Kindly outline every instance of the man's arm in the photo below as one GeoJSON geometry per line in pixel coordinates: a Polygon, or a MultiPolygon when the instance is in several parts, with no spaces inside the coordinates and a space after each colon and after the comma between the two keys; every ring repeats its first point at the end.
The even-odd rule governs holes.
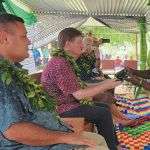
{"type": "Polygon", "coordinates": [[[140,77],[146,79],[150,79],[150,69],[148,70],[136,70],[128,67],[126,68],[131,75],[134,76],[140,77]]]}
{"type": "Polygon", "coordinates": [[[131,82],[131,83],[140,87],[142,87],[146,90],[150,90],[150,84],[147,80],[143,80],[143,79],[136,76],[133,76],[133,77],[125,79],[126,81],[131,82]]]}
{"type": "Polygon", "coordinates": [[[83,98],[88,97],[92,97],[92,98],[96,95],[102,93],[107,90],[112,89],[121,83],[120,81],[110,80],[106,80],[102,82],[97,85],[92,87],[88,87],[84,89],[78,89],[78,90],[74,87],[76,87],[78,83],[75,77],[75,75],[73,71],[69,71],[72,70],[66,64],[63,60],[59,60],[59,67],[57,67],[57,69],[55,73],[56,78],[58,87],[60,88],[64,95],[66,95],[73,94],[73,95],[77,100],[81,100],[83,98]]]}
{"type": "Polygon", "coordinates": [[[121,81],[111,80],[113,79],[107,79],[107,80],[100,82],[99,85],[91,86],[84,89],[81,89],[73,93],[73,96],[77,99],[79,100],[86,97],[90,97],[92,98],[98,94],[103,93],[105,91],[112,89],[121,84],[121,81]]]}
{"type": "Polygon", "coordinates": [[[63,143],[68,144],[87,145],[91,147],[95,147],[95,142],[80,136],[79,134],[56,131],[51,131],[47,129],[32,123],[26,122],[22,122],[20,123],[16,123],[12,125],[4,132],[4,136],[8,139],[11,140],[24,144],[34,146],[44,146],[54,144],[59,144],[63,143]]]}

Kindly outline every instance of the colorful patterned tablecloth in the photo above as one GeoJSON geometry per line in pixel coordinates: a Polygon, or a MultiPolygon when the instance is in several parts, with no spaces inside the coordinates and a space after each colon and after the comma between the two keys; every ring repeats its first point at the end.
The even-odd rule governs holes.
{"type": "Polygon", "coordinates": [[[139,119],[139,123],[142,123],[140,124],[135,126],[129,127],[122,127],[118,125],[116,125],[116,130],[118,138],[119,141],[122,148],[122,150],[150,150],[150,99],[148,98],[129,99],[128,99],[121,97],[116,97],[117,99],[117,104],[120,109],[128,118],[135,119],[139,119]],[[147,118],[144,120],[143,122],[143,118],[147,118]]]}

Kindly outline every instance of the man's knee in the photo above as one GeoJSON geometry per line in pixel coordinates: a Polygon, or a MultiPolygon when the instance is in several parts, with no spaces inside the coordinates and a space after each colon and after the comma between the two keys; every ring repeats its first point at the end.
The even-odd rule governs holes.
{"type": "MultiPolygon", "coordinates": [[[[81,134],[89,139],[94,140],[96,142],[96,146],[97,145],[95,150],[109,150],[105,140],[104,137],[98,134],[89,132],[84,132],[81,134]]],[[[85,149],[88,150],[88,149],[89,148],[85,149]]]]}
{"type": "Polygon", "coordinates": [[[107,122],[112,120],[112,116],[110,108],[106,107],[102,107],[101,109],[101,106],[97,112],[96,117],[97,115],[96,119],[97,117],[97,121],[103,122],[104,120],[104,122],[107,121],[107,122]]]}
{"type": "Polygon", "coordinates": [[[107,115],[111,115],[111,111],[110,107],[98,107],[100,108],[96,111],[100,111],[97,113],[101,114],[99,113],[103,114],[103,117],[107,115]]]}

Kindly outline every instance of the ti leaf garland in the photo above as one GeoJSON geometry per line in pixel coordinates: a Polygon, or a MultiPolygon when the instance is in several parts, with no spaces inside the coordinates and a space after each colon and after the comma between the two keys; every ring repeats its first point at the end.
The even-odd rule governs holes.
{"type": "Polygon", "coordinates": [[[44,91],[41,85],[37,83],[36,84],[36,80],[32,79],[28,74],[27,70],[23,69],[12,64],[7,60],[3,59],[0,59],[0,69],[1,73],[0,78],[6,85],[10,85],[14,79],[16,79],[15,81],[18,86],[23,88],[24,91],[26,96],[29,100],[33,108],[37,110],[50,111],[55,111],[56,109],[56,103],[53,97],[48,95],[48,93],[44,91]]]}
{"type": "MultiPolygon", "coordinates": [[[[70,64],[77,77],[79,83],[81,88],[84,89],[86,86],[85,82],[81,81],[79,71],[80,73],[80,70],[78,66],[75,61],[74,57],[72,56],[64,50],[58,49],[53,49],[51,52],[51,56],[56,57],[62,57],[66,59],[70,64]]],[[[84,105],[93,105],[93,102],[91,98],[87,97],[86,97],[81,100],[80,101],[81,104],[84,105]]]]}

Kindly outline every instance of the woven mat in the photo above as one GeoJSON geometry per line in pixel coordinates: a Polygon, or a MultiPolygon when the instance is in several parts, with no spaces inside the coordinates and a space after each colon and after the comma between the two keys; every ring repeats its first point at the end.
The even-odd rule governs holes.
{"type": "MultiPolygon", "coordinates": [[[[118,138],[119,141],[122,148],[122,150],[150,150],[150,120],[147,120],[141,124],[134,127],[117,127],[116,130],[118,138]]],[[[150,116],[150,99],[148,98],[129,99],[124,98],[120,97],[116,97],[117,99],[117,103],[120,109],[128,118],[137,119],[137,118],[142,119],[140,118],[145,117],[149,118],[150,116]]]]}

